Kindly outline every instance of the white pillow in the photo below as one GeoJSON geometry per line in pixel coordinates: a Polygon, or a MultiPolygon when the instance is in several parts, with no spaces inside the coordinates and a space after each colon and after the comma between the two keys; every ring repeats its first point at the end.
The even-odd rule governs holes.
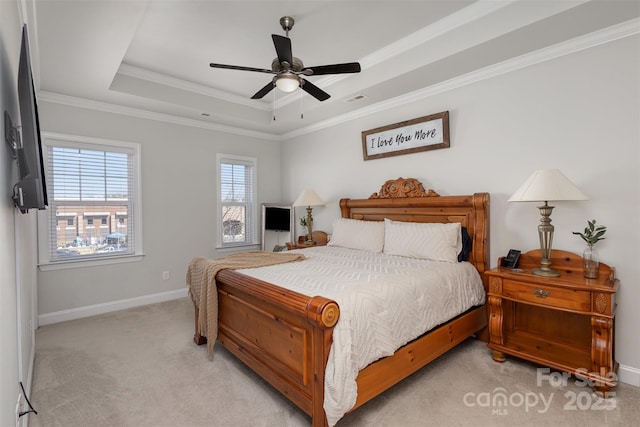
{"type": "Polygon", "coordinates": [[[457,258],[462,246],[461,237],[461,223],[424,223],[402,222],[385,219],[384,248],[384,253],[409,257],[427,259],[436,261],[457,262],[457,258]]]}
{"type": "Polygon", "coordinates": [[[338,218],[333,222],[331,239],[328,243],[329,246],[337,246],[374,252],[382,252],[384,241],[384,234],[385,226],[382,221],[366,221],[343,218],[338,218]]]}

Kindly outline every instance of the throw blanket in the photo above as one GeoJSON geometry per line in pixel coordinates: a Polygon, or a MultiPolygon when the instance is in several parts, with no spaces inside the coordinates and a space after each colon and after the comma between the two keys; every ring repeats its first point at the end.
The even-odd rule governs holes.
{"type": "Polygon", "coordinates": [[[280,253],[257,251],[250,251],[231,254],[222,258],[210,259],[199,257],[193,258],[189,265],[186,277],[186,281],[191,299],[199,311],[196,333],[207,338],[207,346],[209,358],[213,358],[213,348],[217,338],[218,320],[218,300],[215,276],[222,269],[236,269],[260,267],[297,261],[305,259],[305,255],[298,253],[280,253]]]}

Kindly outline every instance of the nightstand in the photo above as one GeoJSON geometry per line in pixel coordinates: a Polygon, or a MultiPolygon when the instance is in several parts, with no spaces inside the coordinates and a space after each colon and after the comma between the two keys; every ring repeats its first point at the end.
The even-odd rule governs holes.
{"type": "Polygon", "coordinates": [[[561,272],[561,276],[551,278],[532,275],[531,270],[540,266],[540,250],[534,250],[520,256],[518,270],[500,267],[485,272],[489,279],[488,298],[490,339],[488,346],[493,351],[493,360],[503,363],[506,354],[518,357],[545,366],[572,374],[581,379],[587,380],[596,392],[606,392],[617,385],[617,363],[614,356],[615,296],[620,283],[615,277],[615,269],[600,262],[598,279],[583,278],[583,258],[567,251],[552,250],[552,268],[561,272]]]}
{"type": "Polygon", "coordinates": [[[302,249],[317,246],[325,246],[328,241],[328,236],[326,232],[320,231],[313,231],[312,233],[313,239],[316,243],[313,245],[309,245],[305,244],[306,236],[299,236],[298,241],[296,242],[287,242],[286,245],[288,250],[298,249],[302,249]]]}

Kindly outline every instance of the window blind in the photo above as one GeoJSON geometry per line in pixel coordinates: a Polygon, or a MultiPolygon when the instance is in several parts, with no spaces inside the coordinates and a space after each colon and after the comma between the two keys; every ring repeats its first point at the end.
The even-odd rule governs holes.
{"type": "Polygon", "coordinates": [[[228,157],[221,156],[218,161],[219,173],[219,198],[220,214],[219,225],[221,246],[230,246],[246,244],[254,244],[256,240],[256,218],[255,169],[255,159],[228,157]]]}
{"type": "Polygon", "coordinates": [[[50,260],[54,261],[85,258],[92,258],[135,253],[136,241],[135,205],[137,186],[135,164],[135,150],[124,147],[97,147],[76,142],[63,143],[65,144],[48,145],[46,169],[50,190],[50,204],[48,214],[50,260]]]}

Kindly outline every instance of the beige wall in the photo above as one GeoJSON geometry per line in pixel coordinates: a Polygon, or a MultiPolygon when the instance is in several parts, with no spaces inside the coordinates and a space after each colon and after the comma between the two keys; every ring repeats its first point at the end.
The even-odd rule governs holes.
{"type": "Polygon", "coordinates": [[[314,209],[314,229],[330,231],[332,220],[339,216],[338,202],[341,197],[365,198],[379,189],[384,180],[400,177],[414,177],[441,194],[466,194],[486,191],[491,193],[491,258],[493,263],[511,247],[525,251],[539,247],[536,228],[540,218],[536,203],[507,203],[508,199],[535,169],[558,168],[590,197],[587,202],[557,202],[552,217],[555,228],[554,247],[582,254],[584,244],[571,231],[582,230],[590,218],[608,226],[607,239],[597,244],[602,261],[616,267],[621,282],[616,328],[616,356],[624,368],[621,374],[630,382],[640,385],[640,344],[637,339],[637,327],[640,323],[640,288],[637,283],[640,276],[640,107],[640,37],[636,35],[472,84],[323,130],[293,138],[283,144],[283,196],[293,198],[304,188],[311,187],[327,202],[326,206],[314,209]],[[450,111],[451,148],[368,161],[362,159],[361,131],[439,112],[450,111]]]}
{"type": "Polygon", "coordinates": [[[138,262],[93,267],[39,272],[39,311],[42,315],[173,291],[186,291],[184,278],[189,261],[195,256],[217,257],[216,247],[216,152],[257,157],[259,203],[281,199],[280,158],[280,143],[213,131],[44,102],[40,102],[41,129],[45,132],[60,133],[141,143],[143,231],[144,259],[138,262]],[[170,271],[170,280],[162,280],[162,271],[170,271]]]}

